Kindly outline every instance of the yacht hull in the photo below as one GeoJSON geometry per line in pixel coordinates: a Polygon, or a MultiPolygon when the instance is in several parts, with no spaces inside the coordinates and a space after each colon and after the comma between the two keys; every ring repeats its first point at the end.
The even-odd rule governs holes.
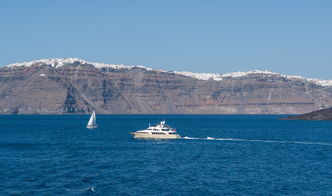
{"type": "Polygon", "coordinates": [[[96,129],[97,127],[97,125],[87,125],[86,128],[91,129],[96,129]]]}
{"type": "Polygon", "coordinates": [[[134,138],[149,139],[178,139],[182,137],[178,134],[159,134],[161,135],[157,134],[156,135],[154,134],[148,134],[132,132],[131,134],[132,134],[134,138]]]}

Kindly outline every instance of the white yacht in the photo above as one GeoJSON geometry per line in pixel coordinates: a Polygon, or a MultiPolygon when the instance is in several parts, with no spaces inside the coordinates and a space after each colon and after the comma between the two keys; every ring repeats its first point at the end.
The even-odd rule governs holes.
{"type": "Polygon", "coordinates": [[[165,121],[161,121],[158,125],[154,126],[149,126],[147,129],[143,130],[139,130],[135,132],[131,132],[131,134],[135,137],[133,138],[138,138],[157,139],[177,139],[181,137],[179,136],[181,135],[177,134],[176,129],[172,128],[165,124],[165,121]]]}

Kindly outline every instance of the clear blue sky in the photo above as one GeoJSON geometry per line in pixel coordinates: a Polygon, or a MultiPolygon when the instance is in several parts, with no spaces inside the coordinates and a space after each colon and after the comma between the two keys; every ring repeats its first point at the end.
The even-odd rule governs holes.
{"type": "Polygon", "coordinates": [[[260,0],[209,0],[203,1],[187,0],[121,0],[115,1],[87,0],[0,0],[0,65],[43,58],[66,57],[76,57],[91,61],[120,64],[141,65],[160,69],[199,72],[216,72],[220,73],[258,69],[325,79],[332,79],[332,1],[328,0],[260,0]]]}

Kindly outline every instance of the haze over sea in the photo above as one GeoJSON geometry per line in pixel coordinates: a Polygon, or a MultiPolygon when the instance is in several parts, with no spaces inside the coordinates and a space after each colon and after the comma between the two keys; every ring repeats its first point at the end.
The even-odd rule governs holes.
{"type": "Polygon", "coordinates": [[[8,115],[0,117],[0,195],[138,195],[332,195],[332,122],[288,121],[277,120],[281,116],[269,115],[97,115],[97,122],[99,126],[96,130],[89,130],[85,128],[89,115],[27,115],[17,116],[8,115]],[[143,140],[133,139],[129,132],[145,128],[151,123],[156,123],[160,120],[164,120],[178,131],[185,138],[176,140],[143,140]]]}

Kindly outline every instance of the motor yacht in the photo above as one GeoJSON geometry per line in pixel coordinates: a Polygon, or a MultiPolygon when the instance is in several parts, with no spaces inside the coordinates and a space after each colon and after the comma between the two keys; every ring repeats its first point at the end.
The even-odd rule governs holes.
{"type": "Polygon", "coordinates": [[[154,126],[149,126],[147,129],[143,130],[139,130],[131,133],[132,134],[134,138],[138,138],[155,139],[177,139],[181,137],[177,132],[175,128],[171,128],[171,127],[165,124],[165,121],[161,121],[158,125],[154,126]]]}

